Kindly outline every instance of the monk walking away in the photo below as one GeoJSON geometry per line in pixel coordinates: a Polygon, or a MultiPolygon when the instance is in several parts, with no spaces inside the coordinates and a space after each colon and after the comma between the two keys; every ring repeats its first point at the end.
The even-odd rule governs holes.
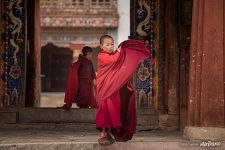
{"type": "Polygon", "coordinates": [[[108,35],[103,35],[100,39],[100,46],[102,50],[97,57],[98,61],[98,65],[96,83],[97,89],[96,97],[98,104],[98,109],[96,117],[96,127],[100,132],[100,137],[98,141],[100,145],[108,145],[114,143],[116,139],[116,141],[122,141],[124,142],[132,139],[133,135],[136,131],[136,105],[134,91],[131,80],[133,74],[136,70],[139,63],[150,56],[150,50],[146,46],[144,41],[136,40],[128,40],[121,43],[116,51],[114,51],[114,42],[112,37],[108,35]]]}
{"type": "Polygon", "coordinates": [[[92,55],[92,48],[87,46],[85,46],[82,50],[82,55],[80,55],[77,62],[73,62],[69,67],[68,77],[66,86],[64,102],[63,108],[68,109],[70,109],[73,103],[75,103],[81,108],[89,108],[89,107],[93,108],[97,108],[97,103],[94,95],[94,81],[96,77],[92,62],[91,63],[92,55]]]}

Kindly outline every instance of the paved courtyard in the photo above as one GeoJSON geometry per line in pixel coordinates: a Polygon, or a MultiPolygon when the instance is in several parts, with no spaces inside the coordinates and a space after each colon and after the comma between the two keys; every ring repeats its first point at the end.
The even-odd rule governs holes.
{"type": "MultiPolygon", "coordinates": [[[[97,141],[99,133],[95,130],[83,130],[85,129],[78,130],[82,127],[76,127],[76,125],[69,124],[53,125],[55,124],[31,125],[27,125],[17,125],[14,129],[12,124],[10,128],[10,126],[2,126],[0,130],[0,150],[63,150],[71,150],[75,149],[86,150],[92,149],[101,150],[148,150],[176,150],[185,149],[189,150],[198,149],[213,149],[224,150],[225,146],[225,143],[221,142],[219,146],[213,147],[215,146],[208,147],[203,145],[199,146],[205,141],[188,141],[182,138],[182,132],[149,131],[138,132],[131,141],[123,143],[119,142],[109,146],[102,147],[98,145],[97,141]],[[32,125],[32,128],[28,127],[32,125]]],[[[211,141],[206,141],[204,142],[208,143],[211,141]]]]}

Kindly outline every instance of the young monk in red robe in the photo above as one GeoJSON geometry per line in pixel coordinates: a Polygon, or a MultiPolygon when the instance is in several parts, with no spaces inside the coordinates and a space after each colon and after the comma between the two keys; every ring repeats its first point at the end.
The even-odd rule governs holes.
{"type": "Polygon", "coordinates": [[[100,38],[100,46],[102,50],[98,57],[98,65],[96,83],[97,89],[96,98],[99,106],[96,117],[96,128],[100,130],[100,137],[98,141],[100,145],[104,145],[113,144],[114,140],[111,135],[112,134],[115,138],[116,141],[126,141],[131,139],[136,130],[136,104],[135,99],[134,90],[131,83],[133,73],[135,72],[137,68],[139,63],[150,56],[150,51],[145,45],[144,41],[134,40],[128,40],[121,43],[117,51],[113,53],[113,39],[110,35],[105,35],[100,38]]]}
{"type": "Polygon", "coordinates": [[[85,46],[82,50],[83,55],[80,55],[77,62],[74,62],[74,63],[70,65],[69,70],[66,88],[64,101],[65,103],[63,107],[63,108],[68,109],[70,109],[73,103],[75,103],[81,108],[89,108],[89,107],[93,108],[97,108],[97,104],[96,100],[94,96],[94,85],[95,74],[91,60],[92,56],[92,48],[87,46],[85,46]]]}

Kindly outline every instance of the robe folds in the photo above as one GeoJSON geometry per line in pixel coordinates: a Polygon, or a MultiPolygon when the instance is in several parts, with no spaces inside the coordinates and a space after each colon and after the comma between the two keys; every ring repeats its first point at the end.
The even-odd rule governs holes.
{"type": "Polygon", "coordinates": [[[140,62],[150,57],[150,51],[145,45],[144,41],[136,40],[128,40],[121,43],[119,47],[120,51],[113,54],[109,54],[103,50],[98,56],[98,66],[96,82],[96,97],[98,104],[98,109],[96,117],[96,128],[99,129],[106,128],[110,128],[112,133],[117,141],[126,141],[131,139],[136,130],[136,106],[135,95],[134,89],[131,82],[133,73],[135,72],[140,62]]]}
{"type": "Polygon", "coordinates": [[[93,81],[95,78],[95,73],[93,67],[92,62],[86,58],[82,56],[79,56],[78,62],[74,63],[69,66],[67,83],[66,84],[65,96],[64,101],[65,104],[67,109],[71,108],[72,104],[75,103],[81,108],[89,108],[89,107],[93,108],[97,108],[97,103],[95,98],[94,95],[95,90],[94,89],[93,81]]]}

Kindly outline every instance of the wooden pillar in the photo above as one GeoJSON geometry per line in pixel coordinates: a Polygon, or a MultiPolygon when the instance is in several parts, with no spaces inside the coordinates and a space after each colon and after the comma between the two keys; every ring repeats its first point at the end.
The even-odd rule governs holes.
{"type": "Polygon", "coordinates": [[[31,1],[27,0],[27,33],[28,45],[27,60],[26,65],[27,63],[26,82],[26,100],[25,105],[28,107],[39,106],[40,100],[40,94],[41,90],[40,81],[41,83],[40,74],[41,54],[40,31],[41,33],[40,20],[40,4],[39,0],[37,0],[31,1]]]}
{"type": "Polygon", "coordinates": [[[225,110],[224,95],[224,30],[224,14],[225,2],[222,0],[213,1],[207,0],[194,0],[193,3],[192,29],[191,46],[190,63],[189,86],[188,111],[188,126],[209,127],[225,127],[225,115],[224,108],[225,110]]]}
{"type": "Polygon", "coordinates": [[[165,38],[166,45],[165,43],[166,49],[166,96],[168,103],[168,114],[178,114],[178,96],[179,96],[178,92],[179,84],[179,53],[178,48],[177,29],[178,31],[177,24],[177,17],[176,19],[177,11],[177,1],[175,0],[169,0],[171,1],[166,1],[166,40],[165,38]]]}

